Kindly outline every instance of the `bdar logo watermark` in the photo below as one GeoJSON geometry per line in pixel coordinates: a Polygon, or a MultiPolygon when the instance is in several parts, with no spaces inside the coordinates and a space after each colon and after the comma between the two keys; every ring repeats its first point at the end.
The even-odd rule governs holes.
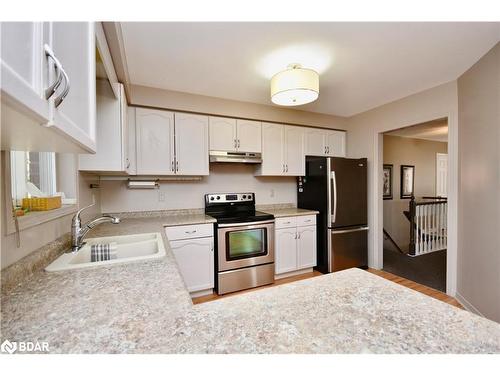
{"type": "Polygon", "coordinates": [[[32,352],[30,353],[39,352],[49,352],[49,346],[48,342],[37,342],[39,341],[34,342],[28,341],[12,342],[6,339],[0,346],[0,351],[4,353],[13,354],[17,352],[32,352]]]}

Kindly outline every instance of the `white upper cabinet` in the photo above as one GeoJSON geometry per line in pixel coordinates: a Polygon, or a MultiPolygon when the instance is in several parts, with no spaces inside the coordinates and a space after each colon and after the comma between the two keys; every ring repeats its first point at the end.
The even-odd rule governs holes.
{"type": "Polygon", "coordinates": [[[345,131],[325,130],[313,128],[305,128],[305,154],[313,156],[334,156],[345,157],[345,131]]]}
{"type": "MultiPolygon", "coordinates": [[[[135,167],[137,175],[188,175],[197,176],[209,174],[209,163],[208,116],[183,113],[176,113],[160,110],[141,108],[136,108],[135,125],[135,148],[136,152],[135,167]]],[[[135,162],[131,161],[132,170],[135,162]]]]}
{"type": "Polygon", "coordinates": [[[234,151],[237,149],[236,120],[232,118],[216,117],[211,116],[209,119],[209,128],[210,150],[213,151],[234,151]]]}
{"type": "Polygon", "coordinates": [[[86,22],[53,22],[52,27],[52,50],[62,64],[63,70],[63,88],[61,93],[54,97],[53,116],[51,124],[59,130],[69,135],[89,151],[95,151],[96,134],[95,125],[95,110],[96,106],[95,87],[95,41],[94,24],[86,22]]]}
{"type": "Polygon", "coordinates": [[[281,176],[297,176],[304,175],[305,171],[304,144],[304,137],[303,128],[296,126],[292,126],[268,123],[262,123],[262,164],[256,168],[256,175],[281,176]]]}
{"type": "Polygon", "coordinates": [[[241,120],[236,120],[237,128],[237,150],[241,152],[255,152],[260,153],[262,149],[262,123],[257,121],[245,120],[241,120]]]}
{"type": "Polygon", "coordinates": [[[258,121],[244,120],[220,117],[209,117],[210,139],[210,151],[245,152],[261,152],[262,147],[261,144],[262,124],[258,121]]]}
{"type": "Polygon", "coordinates": [[[175,144],[176,174],[181,175],[209,175],[208,125],[208,117],[206,116],[182,113],[175,113],[175,144]]]}
{"type": "Polygon", "coordinates": [[[305,173],[304,142],[304,135],[302,127],[284,125],[285,153],[284,157],[285,167],[285,175],[296,176],[303,176],[305,173]]]}
{"type": "Polygon", "coordinates": [[[326,143],[328,151],[328,156],[346,157],[346,133],[342,131],[327,131],[327,139],[326,143]]]}
{"type": "Polygon", "coordinates": [[[116,83],[117,89],[113,90],[108,80],[98,80],[96,84],[97,96],[97,116],[96,120],[97,124],[96,154],[84,154],[79,156],[79,169],[87,171],[103,171],[122,174],[129,174],[130,161],[128,155],[128,135],[127,106],[124,89],[123,85],[116,83]],[[115,99],[114,92],[118,92],[119,97],[115,99]]]}
{"type": "Polygon", "coordinates": [[[326,156],[326,133],[324,130],[313,128],[305,128],[304,132],[305,134],[305,151],[306,155],[313,156],[326,156]]]}
{"type": "Polygon", "coordinates": [[[136,108],[136,173],[139,175],[171,175],[175,174],[174,135],[174,113],[166,111],[140,108],[136,108]]]}
{"type": "Polygon", "coordinates": [[[2,22],[0,26],[1,44],[1,84],[2,94],[6,95],[14,104],[20,105],[24,110],[32,112],[37,116],[40,124],[48,123],[49,119],[49,102],[45,97],[44,89],[48,86],[48,66],[43,47],[50,39],[48,23],[36,22],[2,22]]]}
{"type": "Polygon", "coordinates": [[[1,57],[2,135],[2,149],[12,149],[38,151],[75,152],[79,153],[96,152],[95,111],[95,41],[94,24],[86,22],[21,22],[3,22],[1,26],[1,57]]]}
{"type": "Polygon", "coordinates": [[[262,123],[262,163],[257,168],[256,175],[280,175],[284,174],[284,164],[283,160],[284,156],[284,138],[283,125],[270,123],[262,123]]]}

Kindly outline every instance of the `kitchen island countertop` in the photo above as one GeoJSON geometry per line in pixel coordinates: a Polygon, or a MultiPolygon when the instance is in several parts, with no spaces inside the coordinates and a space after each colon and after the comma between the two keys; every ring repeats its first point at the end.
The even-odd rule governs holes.
{"type": "Polygon", "coordinates": [[[197,305],[192,304],[165,236],[162,218],[123,219],[120,225],[103,224],[92,232],[92,237],[153,232],[161,232],[167,251],[166,257],[157,260],[54,273],[40,272],[1,296],[1,340],[20,341],[47,341],[51,353],[370,353],[467,353],[500,352],[500,325],[494,322],[436,300],[359,269],[348,270],[225,298],[197,305]]]}

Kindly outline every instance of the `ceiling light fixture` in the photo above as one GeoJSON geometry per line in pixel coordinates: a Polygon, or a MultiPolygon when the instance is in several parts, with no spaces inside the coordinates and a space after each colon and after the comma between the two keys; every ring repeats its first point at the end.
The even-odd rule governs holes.
{"type": "Polygon", "coordinates": [[[313,70],[304,68],[299,64],[290,64],[287,69],[276,74],[271,79],[271,99],[274,104],[285,106],[296,106],[306,104],[315,101],[319,95],[319,74],[313,70]]]}

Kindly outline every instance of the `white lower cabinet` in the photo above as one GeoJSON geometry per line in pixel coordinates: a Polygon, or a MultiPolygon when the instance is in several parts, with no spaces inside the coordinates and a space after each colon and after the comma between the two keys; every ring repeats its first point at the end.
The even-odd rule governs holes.
{"type": "Polygon", "coordinates": [[[296,228],[285,228],[283,229],[276,229],[275,234],[275,247],[276,251],[275,256],[275,273],[280,274],[297,270],[297,235],[296,228]]]}
{"type": "Polygon", "coordinates": [[[202,225],[194,225],[171,227],[166,227],[167,238],[175,238],[175,240],[169,240],[169,244],[174,254],[181,274],[183,278],[188,291],[192,293],[203,291],[211,292],[214,287],[214,249],[213,224],[204,224],[202,225]],[[195,237],[201,235],[207,235],[210,230],[210,236],[204,237],[195,237]]]}
{"type": "Polygon", "coordinates": [[[316,219],[315,215],[309,215],[298,220],[294,217],[288,218],[280,218],[276,220],[275,241],[275,273],[278,275],[301,270],[303,269],[315,267],[317,262],[316,253],[317,242],[316,239],[316,219]]]}

